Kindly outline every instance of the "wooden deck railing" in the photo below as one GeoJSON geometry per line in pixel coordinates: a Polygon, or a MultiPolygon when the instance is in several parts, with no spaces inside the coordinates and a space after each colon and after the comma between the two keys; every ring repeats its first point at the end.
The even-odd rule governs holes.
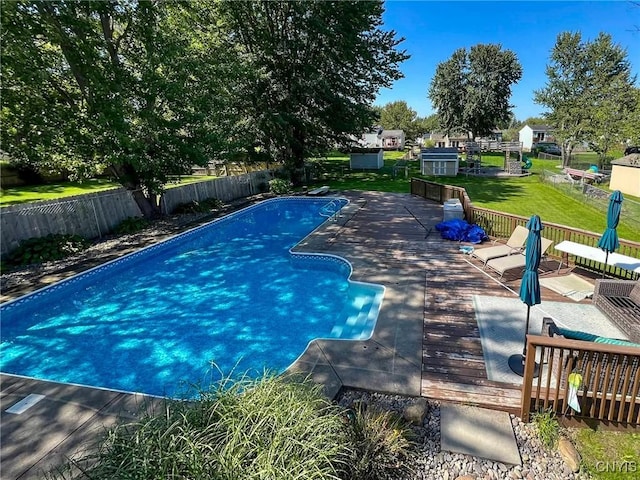
{"type": "Polygon", "coordinates": [[[571,422],[590,424],[599,422],[614,428],[636,427],[640,425],[640,349],[635,347],[613,345],[536,335],[527,335],[527,354],[522,391],[522,400],[520,417],[526,422],[532,412],[549,409],[571,422]],[[569,392],[568,375],[573,372],[579,372],[582,376],[582,384],[578,389],[577,396],[580,407],[580,414],[568,406],[569,392]],[[533,378],[534,362],[540,363],[540,373],[537,379],[533,378]]]}
{"type": "MultiPolygon", "coordinates": [[[[473,205],[464,188],[460,187],[440,184],[416,178],[411,178],[411,193],[441,203],[452,198],[458,198],[462,204],[465,218],[468,222],[477,224],[482,227],[489,236],[496,238],[508,238],[513,230],[518,225],[525,225],[529,218],[473,206],[473,205]]],[[[543,220],[543,236],[551,240],[556,244],[564,240],[568,240],[590,246],[596,246],[602,234],[547,222],[543,220]]],[[[616,252],[634,258],[640,258],[640,242],[636,242],[620,239],[620,247],[616,252]]],[[[604,266],[602,263],[579,257],[571,259],[573,264],[593,271],[601,272],[604,266]]],[[[631,271],[613,266],[606,266],[605,272],[614,277],[626,279],[635,279],[639,276],[631,271]]],[[[551,248],[548,252],[549,258],[561,259],[561,253],[551,248]]]]}

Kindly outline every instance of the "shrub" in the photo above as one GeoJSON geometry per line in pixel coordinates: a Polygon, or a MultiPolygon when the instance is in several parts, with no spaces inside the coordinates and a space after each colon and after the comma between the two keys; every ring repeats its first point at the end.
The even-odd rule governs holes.
{"type": "Polygon", "coordinates": [[[282,179],[276,178],[269,181],[269,188],[271,192],[277,195],[281,195],[289,193],[291,189],[290,181],[282,179]]]}
{"type": "Polygon", "coordinates": [[[294,382],[281,377],[266,375],[258,380],[242,380],[229,385],[223,384],[209,392],[202,393],[198,400],[189,402],[168,401],[161,414],[146,416],[136,423],[118,426],[109,431],[103,443],[91,453],[57,472],[56,478],[72,478],[73,467],[84,470],[85,477],[97,480],[118,478],[137,479],[163,478],[192,479],[339,479],[350,456],[345,425],[340,414],[342,410],[330,403],[323,395],[320,387],[308,381],[294,382]]]}
{"type": "Polygon", "coordinates": [[[372,407],[366,408],[362,404],[350,413],[352,430],[350,439],[354,449],[354,456],[350,463],[352,470],[350,478],[361,480],[379,480],[391,478],[398,478],[398,473],[411,474],[411,462],[407,460],[411,453],[411,439],[413,434],[407,422],[400,416],[392,412],[382,411],[372,407]]]}
{"type": "Polygon", "coordinates": [[[26,265],[51,261],[59,260],[79,252],[85,249],[90,245],[89,241],[79,235],[61,234],[50,234],[44,237],[31,238],[24,241],[8,255],[6,263],[9,265],[26,265]]]}
{"type": "Polygon", "coordinates": [[[548,448],[554,448],[558,442],[560,431],[560,427],[558,422],[552,409],[547,410],[542,410],[532,415],[532,419],[537,428],[539,438],[543,444],[548,448]]]}
{"type": "Polygon", "coordinates": [[[184,203],[179,204],[174,208],[172,213],[177,214],[182,214],[205,213],[221,208],[223,206],[223,202],[217,199],[212,197],[201,201],[192,201],[184,203]]]}
{"type": "Polygon", "coordinates": [[[144,229],[149,225],[149,221],[143,217],[128,217],[122,221],[113,229],[114,233],[119,235],[130,234],[138,232],[144,229]]]}

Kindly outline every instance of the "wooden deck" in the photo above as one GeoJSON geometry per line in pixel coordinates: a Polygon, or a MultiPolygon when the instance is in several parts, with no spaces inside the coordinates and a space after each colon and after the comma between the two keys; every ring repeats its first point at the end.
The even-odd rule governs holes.
{"type": "MultiPolygon", "coordinates": [[[[421,395],[431,399],[470,404],[519,414],[521,395],[521,385],[496,382],[488,380],[478,326],[473,305],[473,295],[490,295],[514,298],[519,290],[520,282],[519,275],[507,275],[501,280],[483,269],[480,262],[459,254],[454,258],[447,258],[446,253],[443,261],[435,263],[434,268],[429,271],[427,280],[423,339],[422,384],[421,395]]],[[[575,302],[545,288],[541,288],[543,301],[575,302]]],[[[556,275],[557,262],[550,262],[542,265],[547,275],[556,275]]],[[[589,277],[589,273],[573,271],[583,276],[589,277]]],[[[592,302],[588,298],[585,303],[592,302]]]]}

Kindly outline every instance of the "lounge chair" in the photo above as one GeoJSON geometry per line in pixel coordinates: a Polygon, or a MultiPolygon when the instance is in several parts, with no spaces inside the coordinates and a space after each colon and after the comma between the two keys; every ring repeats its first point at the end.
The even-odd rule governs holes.
{"type": "MultiPolygon", "coordinates": [[[[504,274],[507,271],[519,268],[525,269],[526,263],[526,252],[515,254],[492,259],[487,262],[486,266],[499,273],[501,279],[504,274]]],[[[546,251],[550,248],[554,241],[541,237],[541,256],[546,257],[546,251]]]]}
{"type": "Polygon", "coordinates": [[[521,253],[524,247],[529,231],[523,226],[520,225],[516,226],[511,235],[505,244],[496,245],[483,248],[475,249],[471,254],[471,256],[477,258],[483,262],[484,267],[486,267],[487,262],[492,259],[501,257],[517,253],[521,253]]]}

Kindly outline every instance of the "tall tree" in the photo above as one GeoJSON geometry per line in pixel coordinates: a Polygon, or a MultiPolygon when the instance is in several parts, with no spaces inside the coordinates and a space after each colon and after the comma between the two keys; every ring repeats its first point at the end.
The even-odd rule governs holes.
{"type": "Polygon", "coordinates": [[[550,61],[546,68],[547,82],[544,88],[535,92],[534,98],[536,102],[548,108],[546,118],[554,128],[554,134],[561,144],[563,156],[563,165],[568,165],[574,148],[578,143],[587,142],[599,153],[602,160],[613,143],[620,142],[615,137],[634,104],[632,91],[635,80],[631,73],[626,51],[612,42],[609,35],[602,33],[592,42],[583,41],[580,33],[565,32],[558,35],[556,43],[551,52],[550,61]]]}
{"type": "Polygon", "coordinates": [[[387,87],[402,76],[397,66],[409,56],[397,49],[402,40],[395,38],[395,32],[382,30],[383,2],[379,0],[367,2],[352,1],[330,2],[317,1],[261,1],[221,2],[217,5],[229,29],[229,42],[237,48],[245,61],[252,66],[255,76],[242,97],[246,102],[243,107],[258,145],[284,164],[295,184],[301,181],[305,155],[348,140],[348,134],[359,134],[372,124],[375,115],[370,107],[380,87],[387,87]]]}
{"type": "Polygon", "coordinates": [[[640,128],[637,127],[640,125],[640,88],[634,88],[630,95],[634,102],[634,106],[627,117],[622,123],[621,129],[622,133],[622,140],[625,145],[640,145],[640,128]]]}
{"type": "Polygon", "coordinates": [[[405,134],[405,138],[414,140],[418,132],[418,129],[416,124],[417,112],[410,108],[405,101],[396,101],[388,103],[382,107],[380,118],[380,124],[383,128],[388,130],[393,129],[403,130],[405,134]]]}
{"type": "Polygon", "coordinates": [[[439,130],[440,128],[439,119],[437,114],[432,114],[426,117],[418,117],[416,120],[418,134],[431,133],[439,130]]]}
{"type": "Polygon", "coordinates": [[[456,50],[450,59],[437,65],[429,90],[429,97],[440,118],[440,124],[446,133],[456,132],[467,132],[471,138],[490,134],[497,125],[508,124],[511,118],[511,106],[509,102],[511,95],[511,86],[519,81],[522,75],[522,69],[515,54],[509,50],[502,50],[501,45],[489,44],[477,44],[468,51],[464,48],[456,50]]]}
{"type": "Polygon", "coordinates": [[[218,43],[214,21],[204,3],[173,1],[32,1],[2,2],[3,57],[2,145],[12,158],[41,165],[64,168],[82,175],[102,165],[131,193],[144,214],[150,217],[158,213],[157,197],[172,174],[185,173],[195,163],[204,163],[215,151],[224,149],[234,117],[227,101],[231,96],[229,79],[239,75],[218,43]]]}

